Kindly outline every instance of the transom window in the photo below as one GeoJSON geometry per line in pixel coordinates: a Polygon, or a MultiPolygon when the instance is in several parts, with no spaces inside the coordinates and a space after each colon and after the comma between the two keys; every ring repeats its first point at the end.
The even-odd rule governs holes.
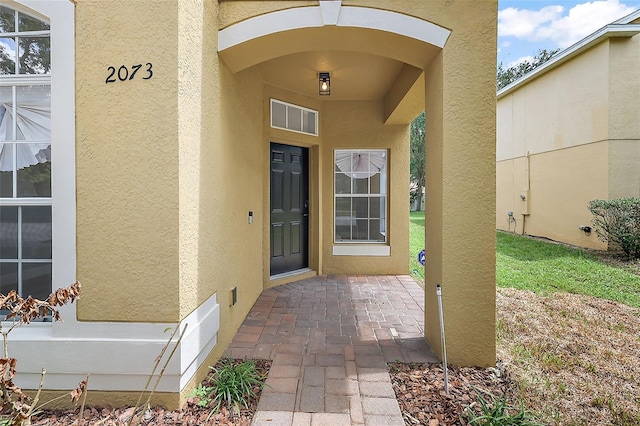
{"type": "Polygon", "coordinates": [[[52,196],[51,173],[52,146],[51,138],[51,70],[50,27],[47,22],[6,6],[0,6],[0,293],[6,294],[13,289],[23,296],[29,295],[41,299],[47,297],[52,288],[52,196]]]}
{"type": "Polygon", "coordinates": [[[318,136],[318,112],[313,110],[274,99],[271,99],[271,127],[318,136]]]}
{"type": "Polygon", "coordinates": [[[335,242],[386,242],[386,230],[387,150],[335,150],[334,157],[334,193],[335,199],[334,218],[335,242]]]}

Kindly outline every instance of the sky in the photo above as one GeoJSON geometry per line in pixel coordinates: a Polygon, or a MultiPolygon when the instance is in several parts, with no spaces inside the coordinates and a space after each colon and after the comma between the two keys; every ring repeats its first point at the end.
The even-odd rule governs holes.
{"type": "Polygon", "coordinates": [[[515,65],[523,60],[529,60],[541,49],[551,50],[558,49],[563,50],[604,26],[640,8],[640,0],[499,0],[498,23],[498,63],[502,62],[506,67],[515,65]]]}

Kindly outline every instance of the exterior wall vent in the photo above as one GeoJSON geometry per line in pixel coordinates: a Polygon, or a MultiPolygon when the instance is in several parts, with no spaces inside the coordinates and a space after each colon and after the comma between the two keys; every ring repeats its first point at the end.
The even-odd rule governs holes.
{"type": "Polygon", "coordinates": [[[314,110],[291,104],[275,99],[271,99],[270,117],[271,127],[317,136],[318,134],[318,112],[314,110]]]}

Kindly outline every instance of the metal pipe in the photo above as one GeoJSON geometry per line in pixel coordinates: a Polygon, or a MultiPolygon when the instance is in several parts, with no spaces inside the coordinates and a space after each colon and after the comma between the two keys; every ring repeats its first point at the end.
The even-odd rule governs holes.
{"type": "Polygon", "coordinates": [[[441,335],[442,355],[442,359],[444,375],[444,380],[445,392],[448,396],[449,392],[448,385],[448,374],[446,352],[446,348],[445,335],[443,314],[442,301],[442,290],[440,284],[436,284],[436,291],[438,303],[439,315],[440,329],[441,335]]]}

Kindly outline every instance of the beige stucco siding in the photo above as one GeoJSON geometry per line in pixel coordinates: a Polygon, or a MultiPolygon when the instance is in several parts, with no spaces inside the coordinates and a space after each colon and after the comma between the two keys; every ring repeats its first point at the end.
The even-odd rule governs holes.
{"type": "Polygon", "coordinates": [[[612,199],[628,197],[640,197],[640,34],[630,38],[612,39],[610,43],[610,70],[609,74],[610,100],[608,168],[608,198],[612,199]]]}
{"type": "Polygon", "coordinates": [[[591,199],[607,197],[609,184],[607,158],[610,144],[606,141],[532,155],[528,159],[525,157],[497,162],[497,205],[496,228],[540,236],[577,245],[599,249],[606,248],[593,234],[587,235],[577,227],[582,226],[590,226],[592,216],[586,206],[591,199]],[[525,190],[527,177],[522,172],[530,167],[529,191],[525,190]],[[516,224],[508,223],[507,211],[513,211],[516,224]],[[523,202],[520,198],[521,193],[529,198],[523,202]],[[525,216],[527,205],[529,214],[525,216]]]}
{"type": "Polygon", "coordinates": [[[638,140],[640,136],[640,34],[630,38],[611,39],[610,43],[609,78],[608,76],[610,106],[609,111],[609,139],[616,140],[633,139],[638,140]]]}
{"type": "Polygon", "coordinates": [[[635,139],[631,140],[617,140],[609,142],[608,160],[608,195],[609,199],[623,198],[628,197],[640,197],[640,139],[635,139]]]}
{"type": "Polygon", "coordinates": [[[216,53],[217,39],[216,2],[181,2],[182,34],[180,48],[180,84],[181,104],[180,175],[181,239],[180,274],[181,278],[180,305],[183,317],[213,294],[217,296],[225,326],[220,329],[219,341],[227,342],[236,330],[261,290],[262,269],[256,259],[261,259],[262,232],[260,219],[262,210],[262,177],[260,172],[263,159],[260,142],[262,137],[262,85],[260,76],[251,70],[233,75],[220,63],[216,53]],[[238,303],[230,308],[230,290],[233,286],[238,288],[238,303]],[[254,211],[254,224],[248,223],[248,211],[254,211]]]}
{"type": "Polygon", "coordinates": [[[232,75],[224,66],[220,66],[221,87],[219,104],[224,106],[212,116],[204,117],[203,127],[219,128],[211,137],[203,138],[200,184],[202,206],[200,216],[199,296],[202,300],[216,291],[220,305],[223,326],[219,333],[219,340],[222,344],[215,349],[220,352],[226,346],[262,290],[262,227],[266,225],[261,222],[263,193],[261,169],[265,160],[261,149],[262,133],[262,83],[256,72],[251,70],[232,75]],[[230,290],[233,286],[238,288],[238,303],[231,307],[230,290]],[[248,211],[253,211],[255,221],[249,225],[248,211]]]}
{"type": "Polygon", "coordinates": [[[640,84],[640,76],[637,71],[640,64],[639,36],[628,38],[616,38],[608,39],[498,99],[497,112],[497,208],[496,225],[498,229],[513,230],[515,224],[507,222],[507,211],[513,211],[517,223],[516,232],[542,236],[581,246],[602,249],[608,248],[593,232],[589,235],[579,230],[578,226],[591,226],[592,217],[587,208],[589,200],[637,197],[640,192],[640,84]],[[521,193],[527,197],[525,201],[520,200],[521,193]]]}
{"type": "Polygon", "coordinates": [[[497,113],[499,118],[497,122],[497,161],[524,156],[529,152],[533,154],[604,140],[608,138],[609,104],[609,42],[604,42],[541,77],[537,78],[515,91],[500,98],[497,103],[497,113]]]}
{"type": "Polygon", "coordinates": [[[135,321],[178,321],[180,317],[178,303],[178,145],[178,119],[177,2],[134,2],[124,1],[102,2],[79,0],[76,5],[76,99],[77,277],[83,284],[83,296],[78,305],[78,316],[80,320],[135,321]],[[106,84],[109,65],[118,70],[123,65],[143,64],[135,79],[106,84]],[[152,64],[153,77],[143,81],[147,63],[152,64]]]}
{"type": "Polygon", "coordinates": [[[323,191],[322,202],[325,225],[322,239],[323,261],[323,272],[329,274],[355,273],[360,274],[408,274],[408,247],[409,205],[407,189],[409,185],[409,159],[408,155],[409,125],[383,125],[383,105],[381,101],[363,102],[352,102],[326,102],[323,107],[323,114],[321,130],[323,143],[321,150],[323,168],[322,173],[322,183],[323,191]],[[389,154],[388,159],[388,210],[387,237],[391,250],[391,256],[333,256],[332,251],[334,245],[333,216],[334,204],[333,200],[334,156],[334,149],[358,149],[387,149],[389,154]]]}
{"type": "MultiPolygon", "coordinates": [[[[179,8],[178,61],[179,65],[178,88],[180,95],[178,99],[179,152],[179,244],[180,311],[183,318],[201,302],[199,295],[199,272],[198,257],[200,253],[200,239],[199,232],[202,191],[200,185],[202,141],[205,136],[200,117],[204,114],[211,116],[211,112],[207,107],[211,103],[203,103],[204,98],[211,98],[219,94],[219,85],[213,83],[211,76],[203,75],[203,64],[211,65],[212,56],[203,54],[209,39],[216,39],[215,21],[211,22],[211,17],[207,15],[202,16],[203,8],[195,2],[183,2],[178,2],[179,8]],[[204,38],[205,31],[211,33],[212,37],[204,38]],[[208,85],[200,84],[205,79],[210,81],[208,85]]],[[[212,10],[217,3],[212,2],[212,10]]]]}
{"type": "Polygon", "coordinates": [[[416,10],[429,11],[425,18],[436,17],[438,23],[455,28],[444,49],[427,72],[425,80],[427,129],[426,152],[426,195],[426,250],[427,254],[425,307],[426,327],[425,335],[436,352],[440,351],[435,284],[442,284],[445,323],[447,328],[447,353],[451,362],[457,364],[491,365],[495,363],[495,233],[493,225],[495,214],[495,83],[496,2],[474,2],[472,15],[465,13],[467,2],[445,2],[431,6],[431,2],[411,2],[416,10]]]}

